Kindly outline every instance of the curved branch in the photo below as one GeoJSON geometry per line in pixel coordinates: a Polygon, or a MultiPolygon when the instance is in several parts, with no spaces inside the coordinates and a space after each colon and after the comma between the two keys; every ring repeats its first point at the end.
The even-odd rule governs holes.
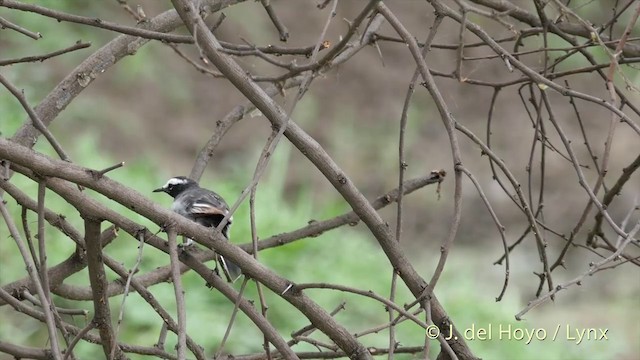
{"type": "MultiPolygon", "coordinates": [[[[427,285],[410,263],[394,239],[392,234],[385,223],[343,171],[326,152],[321,145],[310,136],[293,121],[289,120],[285,135],[323,174],[347,201],[375,236],[387,256],[413,294],[417,297],[421,295],[427,285]]],[[[193,33],[197,27],[197,42],[206,56],[231,82],[234,86],[256,105],[272,124],[277,130],[287,122],[287,115],[256,83],[251,81],[243,69],[220,50],[220,44],[191,7],[191,3],[186,0],[172,0],[188,28],[193,33]]],[[[340,347],[352,356],[369,356],[365,348],[349,333],[342,327],[329,327],[327,322],[318,322],[318,328],[329,335],[340,347]]],[[[438,301],[434,301],[432,305],[434,322],[440,324],[448,318],[438,301]]],[[[467,354],[469,358],[474,358],[459,335],[459,339],[453,346],[456,353],[467,354]]],[[[310,320],[321,320],[313,316],[310,320]]],[[[281,291],[287,288],[288,284],[281,288],[281,291]]],[[[327,321],[333,321],[330,317],[327,321]]],[[[323,317],[329,314],[324,313],[323,317]]]]}
{"type": "MultiPolygon", "coordinates": [[[[150,40],[130,35],[120,35],[99,49],[87,58],[64,78],[34,109],[44,125],[46,127],[84,90],[96,79],[112,66],[126,56],[135,54],[138,49],[150,40]]],[[[179,27],[182,23],[175,10],[168,10],[143,23],[144,28],[150,31],[165,33],[172,31],[179,27]]],[[[30,123],[25,123],[14,135],[11,139],[25,146],[32,147],[37,140],[39,134],[36,128],[30,123]]],[[[209,11],[216,12],[223,8],[244,0],[227,0],[221,1],[207,0],[209,11]]]]}

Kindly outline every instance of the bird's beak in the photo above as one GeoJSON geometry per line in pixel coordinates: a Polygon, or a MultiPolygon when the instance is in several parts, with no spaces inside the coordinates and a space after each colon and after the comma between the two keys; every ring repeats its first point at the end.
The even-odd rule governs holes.
{"type": "Polygon", "coordinates": [[[166,189],[162,187],[154,190],[152,191],[154,192],[165,192],[166,190],[166,189]]]}

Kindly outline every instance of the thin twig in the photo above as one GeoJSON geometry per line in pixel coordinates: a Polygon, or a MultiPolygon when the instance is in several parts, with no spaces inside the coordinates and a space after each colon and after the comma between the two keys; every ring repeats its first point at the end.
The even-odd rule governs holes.
{"type": "MultiPolygon", "coordinates": [[[[32,259],[34,263],[36,271],[40,274],[40,262],[32,239],[31,232],[28,222],[27,208],[23,204],[21,211],[21,221],[22,227],[27,245],[32,259]]],[[[37,202],[36,207],[37,209],[37,202]]]]}
{"type": "Polygon", "coordinates": [[[464,55],[464,37],[466,28],[467,16],[467,11],[463,6],[461,9],[462,14],[462,18],[460,26],[459,37],[459,47],[457,51],[456,68],[455,72],[457,76],[457,80],[460,82],[464,81],[462,74],[462,66],[464,55]]]}
{"type": "Polygon", "coordinates": [[[503,246],[505,253],[505,278],[502,289],[500,293],[496,298],[496,302],[501,301],[504,294],[505,294],[508,284],[510,272],[509,251],[506,240],[505,233],[505,227],[501,223],[495,212],[488,199],[481,187],[480,184],[473,174],[467,169],[465,167],[461,167],[461,171],[471,180],[488,210],[500,234],[503,246]]]}
{"type": "MultiPolygon", "coordinates": [[[[292,242],[310,237],[316,237],[327,231],[338,228],[347,224],[354,225],[361,220],[356,212],[352,211],[321,221],[311,220],[307,226],[285,233],[274,235],[259,241],[257,249],[262,250],[279,246],[285,245],[292,242]]],[[[430,175],[405,181],[403,185],[405,196],[427,185],[438,184],[444,181],[445,173],[443,170],[432,171],[430,175]]],[[[373,209],[378,210],[397,201],[400,189],[396,188],[378,197],[370,203],[373,209]]],[[[251,243],[238,245],[245,251],[251,252],[253,248],[251,243]]]]}
{"type": "MultiPolygon", "coordinates": [[[[56,311],[61,314],[72,315],[87,316],[89,311],[82,309],[72,309],[56,307],[56,311]]],[[[41,302],[34,296],[30,293],[28,289],[25,288],[20,294],[23,298],[27,300],[33,304],[37,306],[42,307],[41,302]]]]}
{"type": "Polygon", "coordinates": [[[525,308],[517,314],[515,316],[516,320],[521,320],[523,315],[532,309],[542,304],[548,300],[559,291],[564,290],[573,285],[580,285],[585,278],[592,275],[597,272],[611,267],[603,268],[603,266],[617,259],[626,247],[631,241],[633,237],[640,229],[640,221],[638,221],[635,227],[629,232],[624,241],[618,249],[608,257],[597,262],[589,264],[589,268],[586,272],[571,280],[563,284],[560,284],[550,291],[534,300],[529,302],[525,308]]]}
{"type": "MultiPolygon", "coordinates": [[[[291,333],[291,338],[295,338],[299,336],[308,336],[312,334],[317,328],[312,324],[303,327],[302,328],[291,333]]],[[[330,313],[330,316],[334,316],[340,311],[346,309],[345,304],[346,306],[346,301],[343,301],[335,307],[330,313]]],[[[296,342],[295,340],[291,340],[287,343],[292,347],[296,342]]]]}
{"type": "Polygon", "coordinates": [[[90,47],[92,43],[86,43],[79,40],[73,45],[66,48],[49,53],[42,55],[30,56],[19,58],[14,59],[0,60],[0,66],[12,65],[13,64],[29,62],[42,62],[48,59],[64,54],[78,50],[90,47]]]}
{"type": "Polygon", "coordinates": [[[298,284],[294,286],[295,291],[302,291],[308,289],[328,289],[351,293],[370,298],[375,300],[396,311],[411,320],[416,324],[425,329],[427,328],[427,324],[401,307],[382,296],[379,295],[370,290],[362,290],[342,285],[325,283],[304,283],[302,284],[298,284]]]}
{"type": "Polygon", "coordinates": [[[96,323],[92,320],[88,322],[86,326],[79,331],[74,337],[68,346],[65,350],[65,354],[63,360],[67,360],[69,356],[72,356],[73,352],[73,350],[77,344],[88,332],[92,330],[96,327],[96,323]]]}
{"type": "Polygon", "coordinates": [[[51,354],[55,360],[61,360],[62,358],[58,343],[55,322],[51,309],[52,307],[47,296],[37,273],[36,274],[34,263],[29,256],[21,238],[18,230],[8,210],[5,205],[4,199],[0,198],[0,212],[8,228],[12,238],[13,238],[24,261],[28,272],[35,287],[42,306],[43,312],[45,316],[47,327],[49,334],[49,339],[51,346],[51,354]]]}
{"type": "MultiPolygon", "coordinates": [[[[402,203],[404,191],[404,177],[406,169],[408,165],[405,159],[405,137],[408,114],[411,101],[420,72],[418,68],[416,67],[409,84],[401,115],[398,148],[398,163],[399,167],[396,227],[396,241],[400,242],[402,230],[402,203]]],[[[444,17],[437,15],[430,29],[421,54],[424,59],[431,48],[430,46],[444,17]]],[[[389,360],[393,360],[394,350],[397,346],[395,338],[394,315],[393,310],[388,308],[390,326],[389,329],[389,352],[388,356],[389,360]]],[[[392,275],[391,287],[389,300],[393,302],[395,301],[396,284],[398,275],[394,268],[392,275]]]]}
{"type": "Polygon", "coordinates": [[[96,171],[97,176],[100,177],[104,176],[107,173],[114,170],[124,166],[125,164],[125,162],[120,162],[118,163],[113,165],[98,171],[96,171]]]}
{"type": "Polygon", "coordinates": [[[0,29],[5,29],[3,28],[11,29],[15,31],[31,38],[35,40],[42,38],[42,34],[38,32],[36,33],[24,28],[9,21],[1,17],[0,18],[0,29]]]}
{"type": "Polygon", "coordinates": [[[154,346],[161,349],[164,349],[164,347],[166,339],[168,332],[168,326],[166,322],[163,322],[161,328],[159,335],[158,340],[154,346]]]}
{"type": "Polygon", "coordinates": [[[261,0],[262,5],[274,25],[279,33],[280,41],[286,42],[289,36],[289,32],[287,28],[278,17],[270,3],[270,0],[261,0]]]}
{"type": "Polygon", "coordinates": [[[33,126],[41,132],[47,139],[61,159],[65,161],[71,161],[60,145],[50,132],[45,126],[42,122],[39,117],[36,113],[29,105],[23,93],[20,91],[3,76],[0,73],[0,81],[14,96],[20,103],[28,114],[32,122],[33,126]]]}
{"type": "MultiPolygon", "coordinates": [[[[277,131],[274,130],[263,148],[262,152],[255,169],[252,181],[242,192],[240,197],[236,201],[230,208],[229,212],[216,228],[220,231],[226,225],[230,218],[244,200],[248,194],[252,192],[256,188],[259,181],[268,166],[271,157],[284,134],[291,120],[291,116],[299,101],[304,95],[309,87],[314,76],[313,72],[309,72],[305,76],[299,86],[297,94],[292,103],[285,120],[277,129],[277,131]]],[[[319,51],[323,46],[322,44],[331,21],[335,15],[335,11],[337,7],[338,0],[334,0],[334,4],[331,12],[316,43],[309,64],[314,63],[319,51]]]]}
{"type": "MultiPolygon", "coordinates": [[[[131,282],[133,279],[134,274],[136,274],[140,265],[142,261],[143,250],[144,246],[144,236],[139,236],[138,254],[134,265],[129,272],[125,284],[123,295],[117,322],[116,326],[114,330],[114,337],[117,341],[120,326],[124,318],[126,300],[128,296],[131,282]]],[[[115,348],[112,348],[111,353],[111,357],[115,356],[114,355],[115,348]]]]}
{"type": "Polygon", "coordinates": [[[187,347],[186,346],[186,309],[184,295],[184,291],[182,286],[180,266],[180,262],[178,258],[177,234],[175,229],[171,225],[167,227],[167,233],[171,266],[171,270],[178,317],[178,334],[177,355],[179,360],[185,359],[187,347]]]}
{"type": "Polygon", "coordinates": [[[12,0],[2,0],[0,3],[1,6],[22,11],[35,13],[61,21],[66,21],[105,29],[124,34],[162,41],[180,43],[193,43],[193,39],[191,36],[172,34],[168,34],[136,27],[132,27],[106,21],[99,18],[93,18],[70,14],[40,6],[12,0]]]}
{"type": "Polygon", "coordinates": [[[230,319],[222,339],[214,356],[213,355],[213,359],[218,359],[224,349],[224,347],[229,336],[232,328],[235,321],[239,306],[240,302],[243,298],[244,291],[249,280],[249,278],[245,277],[242,283],[239,291],[237,300],[234,303],[234,308],[231,314],[230,319]]]}
{"type": "Polygon", "coordinates": [[[460,223],[462,199],[462,183],[461,172],[458,168],[462,163],[461,155],[456,134],[454,129],[455,121],[434,80],[430,73],[429,68],[420,53],[419,48],[415,39],[398,19],[382,2],[377,4],[376,9],[387,19],[394,29],[406,42],[417,65],[425,85],[435,103],[444,125],[448,136],[453,160],[454,174],[454,213],[451,221],[448,235],[443,241],[439,260],[435,270],[423,294],[431,295],[441,275],[457,232],[460,223]]]}
{"type": "Polygon", "coordinates": [[[38,253],[39,265],[38,269],[44,292],[44,294],[47,300],[44,304],[44,306],[51,306],[51,311],[55,313],[50,293],[50,285],[47,267],[46,237],[45,234],[45,206],[46,184],[46,178],[42,178],[38,183],[37,202],[38,206],[37,211],[37,225],[38,231],[37,235],[38,243],[38,253]]]}

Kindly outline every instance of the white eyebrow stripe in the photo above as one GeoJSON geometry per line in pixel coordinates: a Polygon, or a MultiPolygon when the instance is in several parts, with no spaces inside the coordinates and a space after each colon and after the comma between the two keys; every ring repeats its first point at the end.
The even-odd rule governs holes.
{"type": "Polygon", "coordinates": [[[176,178],[172,178],[167,181],[167,182],[163,187],[163,188],[167,188],[171,185],[175,185],[184,184],[188,181],[186,179],[176,178]]]}

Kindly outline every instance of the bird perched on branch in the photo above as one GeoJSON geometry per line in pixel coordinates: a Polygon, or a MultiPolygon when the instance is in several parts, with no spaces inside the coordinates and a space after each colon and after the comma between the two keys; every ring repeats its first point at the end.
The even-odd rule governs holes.
{"type": "MultiPolygon", "coordinates": [[[[174,198],[171,210],[197,223],[207,227],[217,228],[225,217],[229,212],[229,207],[223,198],[214,192],[206,189],[201,188],[197,182],[189,178],[182,176],[170,178],[163,187],[153,190],[153,192],[165,192],[174,198]]],[[[241,275],[241,271],[238,266],[228,261],[221,256],[218,256],[218,261],[222,266],[223,271],[228,281],[233,282],[241,275]]],[[[229,217],[228,222],[222,227],[221,231],[227,240],[229,239],[229,229],[232,223],[232,217],[229,217]]],[[[189,246],[193,243],[193,239],[187,239],[183,246],[189,246]]]]}

